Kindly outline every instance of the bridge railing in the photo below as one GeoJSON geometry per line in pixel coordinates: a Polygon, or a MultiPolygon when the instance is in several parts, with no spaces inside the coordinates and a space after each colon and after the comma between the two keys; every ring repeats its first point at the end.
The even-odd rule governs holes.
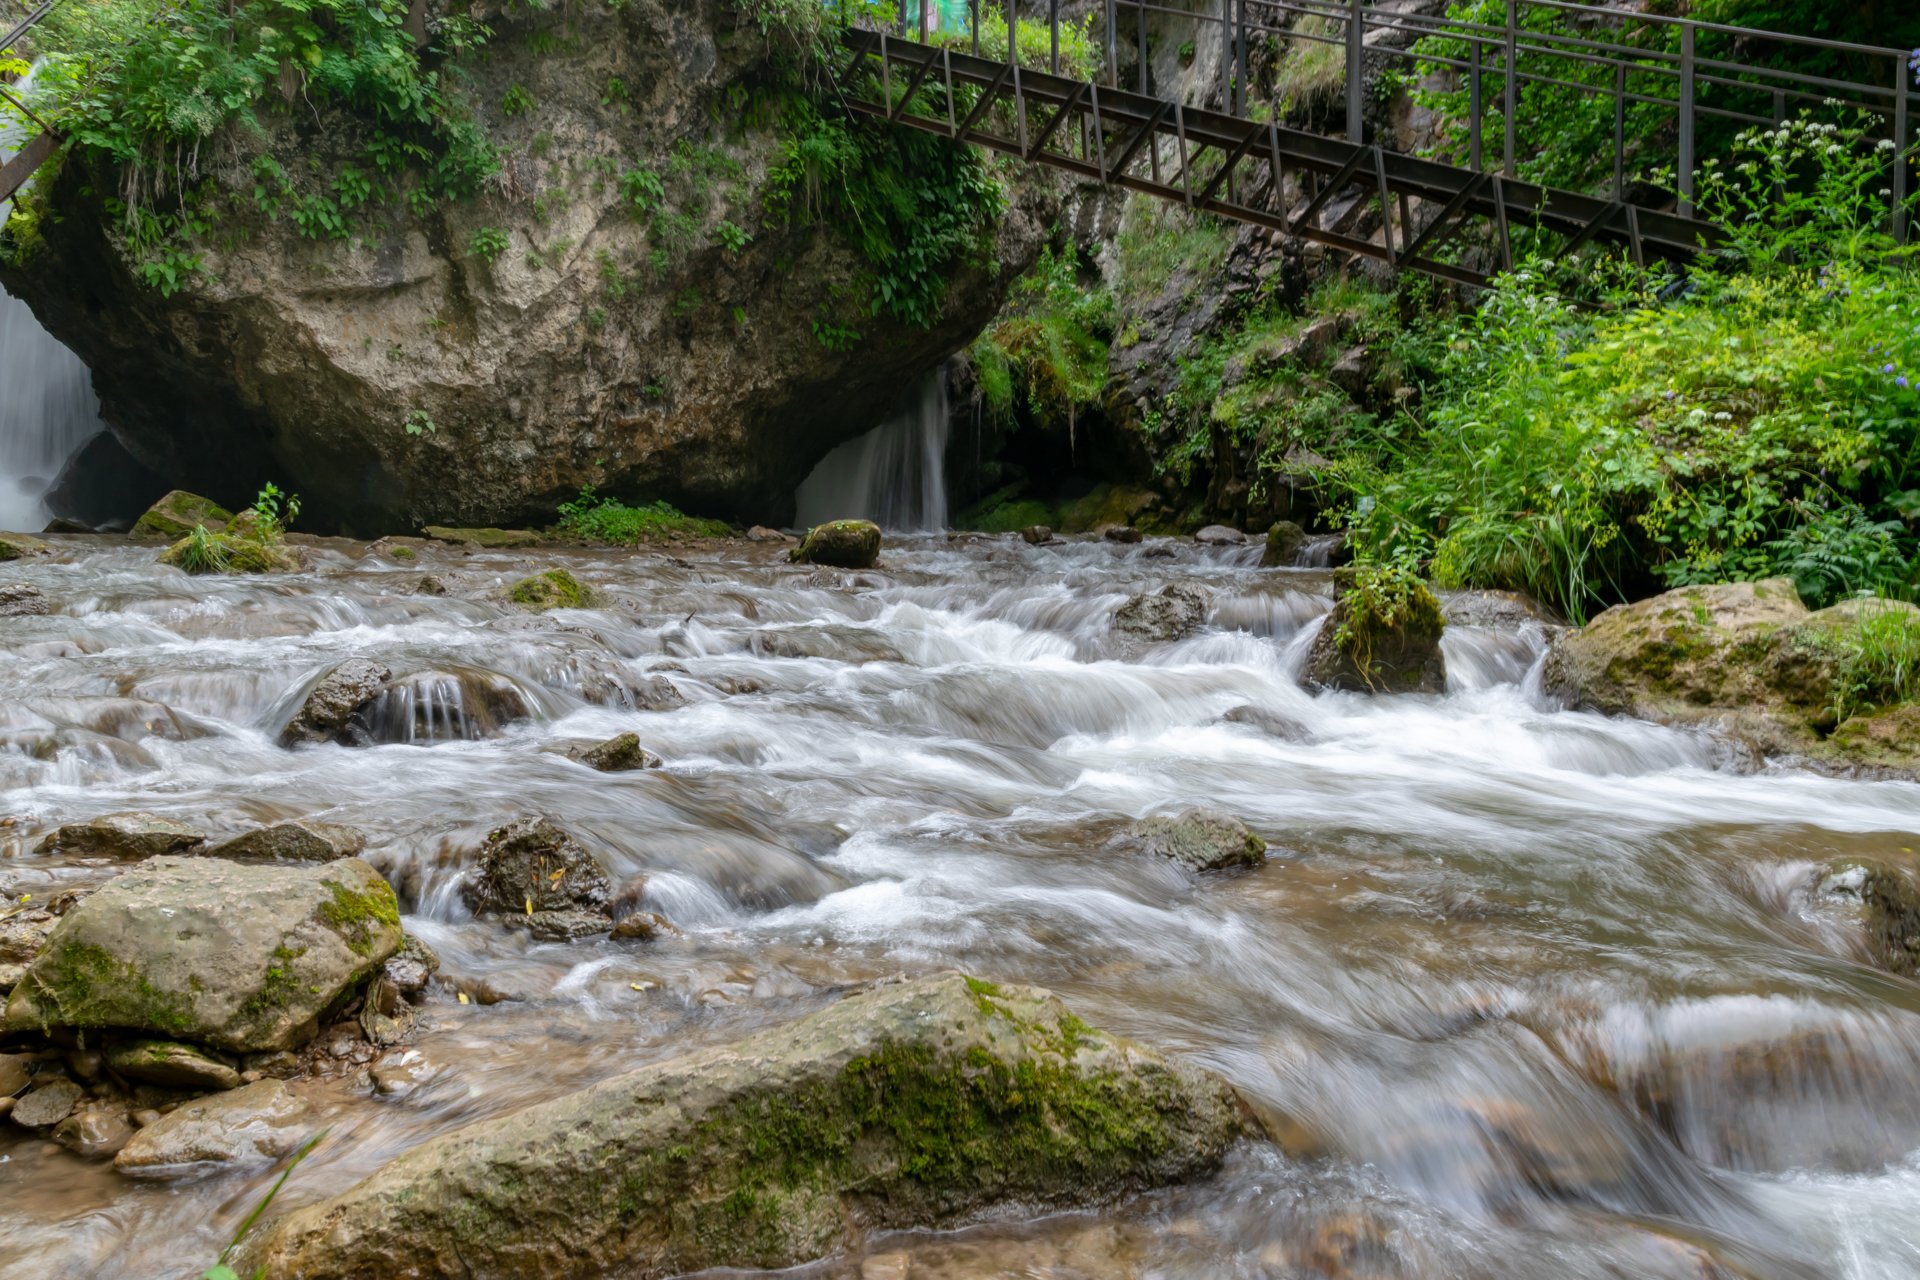
{"type": "MultiPolygon", "coordinates": [[[[1527,136],[1529,102],[1548,94],[1583,103],[1605,123],[1611,165],[1600,165],[1614,199],[1623,199],[1629,184],[1664,170],[1682,215],[1692,215],[1704,162],[1741,128],[1778,125],[1805,113],[1827,124],[1862,125],[1871,141],[1888,141],[1884,188],[1889,229],[1905,243],[1914,188],[1916,52],[1551,0],[1506,0],[1498,23],[1399,12],[1365,0],[1197,0],[1185,4],[1138,0],[978,0],[880,0],[853,6],[854,21],[926,43],[958,43],[983,56],[1034,61],[1033,40],[1023,55],[1019,27],[1043,24],[1049,34],[1043,70],[1061,72],[1062,24],[1094,20],[1102,83],[1153,94],[1156,62],[1166,66],[1166,40],[1188,32],[1206,39],[1217,74],[1221,108],[1240,117],[1276,104],[1256,102],[1251,93],[1257,50],[1327,46],[1336,55],[1321,64],[1341,77],[1332,101],[1344,104],[1344,136],[1359,141],[1366,129],[1368,85],[1387,67],[1458,98],[1445,157],[1464,168],[1516,177],[1557,139],[1527,136]],[[993,39],[1006,47],[980,47],[989,22],[993,39]],[[1129,60],[1134,72],[1122,86],[1120,70],[1129,60]]],[[[1190,79],[1164,92],[1212,90],[1190,79]]],[[[1565,117],[1542,117],[1535,131],[1565,117]]]]}

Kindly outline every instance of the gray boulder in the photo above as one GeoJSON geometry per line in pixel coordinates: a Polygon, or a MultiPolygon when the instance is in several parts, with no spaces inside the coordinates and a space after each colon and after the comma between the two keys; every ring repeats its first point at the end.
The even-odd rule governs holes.
{"type": "Polygon", "coordinates": [[[7,1002],[4,1026],[16,1028],[117,1028],[239,1052],[292,1048],[313,1036],[321,1016],[401,946],[398,905],[387,882],[366,862],[351,858],[315,868],[253,865],[200,858],[156,857],[127,871],[84,900],[59,921],[7,1002]]]}
{"type": "Polygon", "coordinates": [[[28,583],[0,583],[0,617],[41,616],[51,612],[51,606],[38,587],[28,583]]]}
{"type": "Polygon", "coordinates": [[[869,520],[839,520],[810,528],[798,546],[788,554],[792,562],[852,569],[870,568],[876,564],[882,543],[882,530],[869,520]]]}
{"type": "Polygon", "coordinates": [[[300,743],[354,742],[366,736],[354,732],[354,717],[382,694],[392,678],[392,670],[381,664],[356,658],[341,663],[326,673],[313,687],[299,709],[280,733],[282,746],[292,746],[300,743]]]}
{"type": "Polygon", "coordinates": [[[206,837],[204,833],[184,823],[147,813],[135,812],[106,816],[63,825],[40,843],[35,852],[119,858],[133,860],[168,854],[184,853],[204,844],[206,837]]]}
{"type": "Polygon", "coordinates": [[[246,861],[319,862],[357,856],[366,849],[366,837],[352,828],[308,819],[296,819],[259,828],[203,850],[206,856],[246,861]]]}
{"type": "Polygon", "coordinates": [[[1206,620],[1209,598],[1203,588],[1176,582],[1155,593],[1135,596],[1122,605],[1114,614],[1113,629],[1117,634],[1141,641],[1164,643],[1184,638],[1200,628],[1206,620]]]}
{"type": "Polygon", "coordinates": [[[1224,546],[1243,545],[1247,540],[1246,535],[1241,531],[1225,525],[1210,525],[1198,530],[1193,536],[1197,543],[1208,546],[1224,546]]]}
{"type": "Polygon", "coordinates": [[[114,1168],[132,1177],[172,1177],[269,1162],[291,1153],[305,1137],[307,1105],[279,1079],[264,1079],[234,1090],[191,1101],[137,1131],[115,1157],[114,1168]]]}
{"type": "Polygon", "coordinates": [[[1251,832],[1244,822],[1220,811],[1195,807],[1175,816],[1152,816],[1134,823],[1121,839],[1122,846],[1129,846],[1153,857],[1165,858],[1195,872],[1260,865],[1266,854],[1266,843],[1251,832]]]}
{"type": "Polygon", "coordinates": [[[237,1270],[287,1276],[418,1275],[585,1277],[616,1273],[644,1280],[712,1268],[787,1268],[833,1253],[863,1229],[943,1228],[968,1222],[1001,1205],[1027,1214],[1103,1203],[1210,1172],[1248,1125],[1232,1090],[1214,1076],[1087,1027],[1045,990],[990,985],[951,974],[868,989],[818,1013],[734,1045],[707,1049],[444,1135],[410,1151],[338,1197],[288,1214],[259,1238],[237,1270]]]}
{"type": "Polygon", "coordinates": [[[58,1079],[38,1086],[20,1097],[9,1116],[15,1124],[31,1129],[49,1129],[66,1118],[85,1094],[80,1085],[66,1079],[58,1079]]]}

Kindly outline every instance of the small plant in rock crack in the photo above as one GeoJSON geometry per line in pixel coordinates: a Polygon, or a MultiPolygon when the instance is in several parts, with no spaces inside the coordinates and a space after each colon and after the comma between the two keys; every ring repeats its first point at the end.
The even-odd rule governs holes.
{"type": "Polygon", "coordinates": [[[469,249],[474,256],[481,257],[491,265],[510,245],[510,234],[504,229],[496,227],[483,227],[475,230],[470,240],[469,249]]]}
{"type": "Polygon", "coordinates": [[[431,416],[424,410],[416,408],[410,411],[403,421],[403,427],[407,435],[415,437],[437,433],[437,425],[431,416]]]}

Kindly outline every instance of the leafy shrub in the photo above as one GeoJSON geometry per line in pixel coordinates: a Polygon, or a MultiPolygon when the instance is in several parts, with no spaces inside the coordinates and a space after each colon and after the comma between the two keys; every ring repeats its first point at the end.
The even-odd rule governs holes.
{"type": "Polygon", "coordinates": [[[496,227],[482,227],[474,230],[469,243],[469,252],[473,255],[481,258],[490,264],[510,246],[510,234],[505,229],[496,227]]]}
{"type": "Polygon", "coordinates": [[[680,537],[726,537],[733,531],[725,522],[687,516],[664,500],[632,508],[612,497],[598,495],[592,485],[583,487],[578,499],[558,507],[558,528],[562,533],[591,542],[628,545],[680,537]]]}
{"type": "Polygon", "coordinates": [[[1109,347],[1115,324],[1114,299],[1106,290],[1082,291],[1077,256],[1071,244],[1059,251],[1046,247],[1036,265],[1013,286],[1007,311],[969,350],[988,412],[1001,421],[1011,420],[1017,409],[1037,425],[1072,427],[1078,415],[1098,405],[1107,377],[1109,347]]]}

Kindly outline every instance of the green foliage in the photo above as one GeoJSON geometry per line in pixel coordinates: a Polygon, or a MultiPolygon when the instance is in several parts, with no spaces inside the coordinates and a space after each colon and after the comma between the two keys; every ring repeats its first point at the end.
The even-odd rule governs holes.
{"type": "Polygon", "coordinates": [[[661,207],[665,198],[664,183],[655,171],[645,166],[638,166],[621,171],[618,177],[619,188],[623,196],[639,216],[650,215],[661,207]]]}
{"type": "Polygon", "coordinates": [[[1395,560],[1362,562],[1342,572],[1337,626],[1333,638],[1337,647],[1351,659],[1363,678],[1372,683],[1373,655],[1381,642],[1401,633],[1439,635],[1445,626],[1440,606],[1411,561],[1403,557],[1395,560]]]}
{"type": "Polygon", "coordinates": [[[1884,604],[1865,608],[1855,623],[1838,631],[1832,641],[1841,659],[1834,683],[1832,712],[1836,724],[1858,714],[1869,713],[1920,697],[1920,617],[1909,609],[1884,604]]]}
{"type": "MultiPolygon", "coordinates": [[[[863,283],[867,313],[924,328],[937,319],[952,270],[968,259],[984,260],[991,249],[990,235],[1005,198],[984,160],[971,149],[928,134],[824,115],[805,99],[793,99],[786,114],[781,158],[769,174],[765,199],[769,219],[780,225],[828,224],[859,249],[868,267],[863,283]]],[[[828,322],[825,335],[837,341],[852,331],[842,323],[828,322]]]]}
{"type": "Polygon", "coordinates": [[[259,492],[252,508],[262,540],[277,541],[299,516],[301,501],[298,495],[284,492],[269,481],[259,492]]]}
{"type": "MultiPolygon", "coordinates": [[[[1059,21],[1059,74],[1067,78],[1086,80],[1096,78],[1104,62],[1103,50],[1094,34],[1094,15],[1090,12],[1077,20],[1063,15],[1059,21]]],[[[1047,21],[1017,19],[1015,46],[1017,60],[1022,67],[1038,71],[1052,71],[1054,29],[1047,21]]],[[[983,5],[979,20],[979,43],[982,56],[1004,59],[1008,44],[1006,14],[998,7],[983,5]]],[[[930,33],[934,42],[972,48],[972,34],[960,31],[930,33]]]]}
{"type": "Polygon", "coordinates": [[[663,500],[636,507],[627,506],[614,497],[597,495],[593,485],[584,486],[577,500],[559,506],[557,528],[564,534],[591,542],[628,545],[678,538],[725,537],[733,531],[725,522],[688,516],[663,500]]]}
{"type": "Polygon", "coordinates": [[[406,435],[417,437],[425,434],[437,434],[437,425],[433,419],[425,410],[416,408],[408,412],[402,423],[406,435]]]}
{"type": "MultiPolygon", "coordinates": [[[[41,62],[29,105],[55,120],[77,153],[110,166],[119,180],[119,194],[109,209],[145,283],[168,294],[178,289],[201,267],[191,241],[210,233],[219,213],[200,165],[216,136],[229,129],[235,141],[261,137],[260,115],[290,109],[278,95],[283,74],[293,79],[302,111],[329,105],[356,114],[375,129],[368,157],[383,178],[414,170],[414,197],[470,196],[498,164],[449,77],[445,57],[482,46],[491,32],[467,17],[448,20],[434,51],[436,67],[425,66],[405,28],[406,0],[275,0],[232,7],[214,0],[183,0],[157,8],[137,0],[94,0],[86,4],[57,6],[34,35],[41,62]]],[[[286,176],[255,186],[256,205],[270,218],[290,211],[303,235],[318,238],[346,235],[343,213],[372,199],[372,182],[344,169],[333,191],[308,191],[295,200],[286,176]]]]}
{"type": "Polygon", "coordinates": [[[512,118],[531,113],[537,104],[532,93],[522,84],[514,83],[502,94],[501,109],[504,116],[512,118]]]}
{"type": "Polygon", "coordinates": [[[743,252],[753,237],[741,227],[730,220],[723,220],[715,230],[715,239],[728,254],[737,256],[743,252]]]}
{"type": "Polygon", "coordinates": [[[510,233],[504,229],[490,226],[476,229],[472,234],[469,243],[469,252],[474,256],[480,257],[490,264],[510,246],[510,233]]]}
{"type": "Polygon", "coordinates": [[[1037,425],[1071,428],[1079,415],[1098,405],[1107,377],[1109,349],[1115,322],[1114,296],[1105,290],[1082,291],[1075,249],[1069,243],[1061,252],[1047,247],[1033,269],[1014,285],[1006,312],[968,351],[989,413],[1001,422],[1010,421],[1017,411],[1037,425]]]}
{"type": "Polygon", "coordinates": [[[1620,289],[1606,312],[1582,312],[1538,270],[1523,269],[1502,282],[1452,338],[1434,394],[1421,420],[1395,422],[1338,462],[1330,475],[1348,495],[1355,540],[1373,554],[1429,555],[1442,584],[1515,587],[1531,591],[1574,616],[1643,588],[1791,573],[1816,602],[1867,590],[1907,596],[1915,590],[1920,468],[1920,271],[1884,249],[1877,231],[1845,221],[1875,217],[1870,203],[1846,203],[1876,159],[1870,148],[1809,146],[1809,138],[1832,136],[1817,127],[1777,129],[1751,141],[1762,157],[1708,194],[1741,214],[1733,246],[1742,274],[1700,273],[1669,303],[1620,289]],[[1741,205],[1739,182],[1770,184],[1775,152],[1792,157],[1793,190],[1781,206],[1741,205]]]}
{"type": "MultiPolygon", "coordinates": [[[[295,1170],[327,1136],[329,1130],[323,1129],[311,1137],[298,1148],[279,1177],[249,1213],[221,1253],[218,1262],[201,1275],[200,1280],[238,1280],[236,1274],[226,1263],[269,1208],[295,1170]]],[[[265,1270],[264,1265],[254,1273],[254,1280],[264,1280],[265,1270]]]]}
{"type": "Polygon", "coordinates": [[[1129,202],[1116,242],[1115,286],[1120,301],[1129,308],[1160,296],[1181,273],[1196,287],[1224,260],[1234,241],[1234,232],[1226,221],[1204,214],[1195,215],[1146,197],[1136,197],[1129,202]]]}

